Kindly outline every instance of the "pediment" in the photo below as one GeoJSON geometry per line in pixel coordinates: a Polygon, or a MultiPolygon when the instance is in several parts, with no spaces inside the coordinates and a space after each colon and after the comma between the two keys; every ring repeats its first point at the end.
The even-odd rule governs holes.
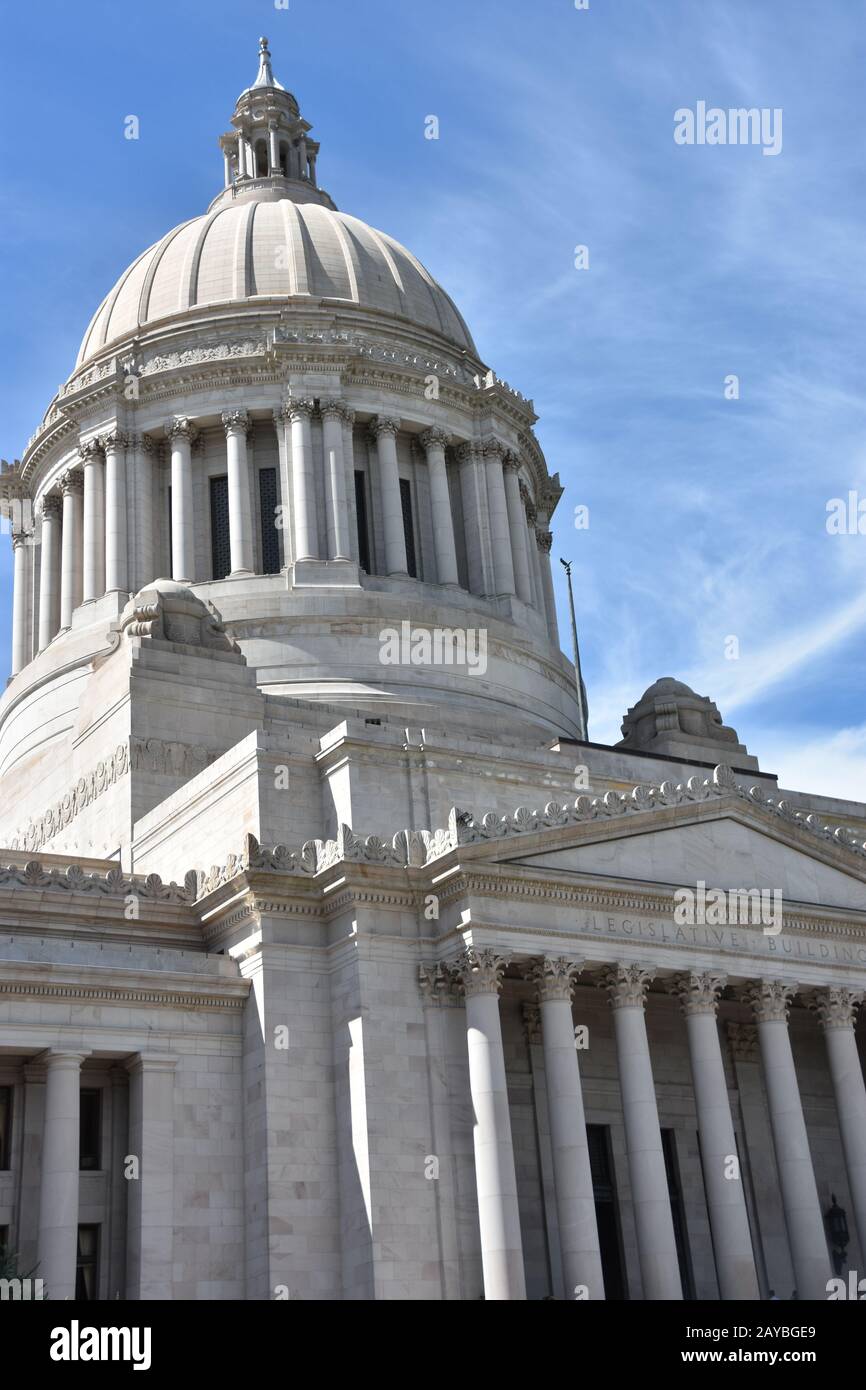
{"type": "Polygon", "coordinates": [[[854,860],[845,870],[824,861],[821,855],[790,843],[756,825],[747,824],[741,815],[719,815],[654,828],[631,821],[606,827],[606,834],[545,850],[538,836],[532,850],[522,854],[500,852],[498,862],[583,876],[592,875],[637,882],[689,887],[702,880],[709,886],[723,889],[762,888],[781,891],[784,900],[866,912],[866,865],[854,860]]]}

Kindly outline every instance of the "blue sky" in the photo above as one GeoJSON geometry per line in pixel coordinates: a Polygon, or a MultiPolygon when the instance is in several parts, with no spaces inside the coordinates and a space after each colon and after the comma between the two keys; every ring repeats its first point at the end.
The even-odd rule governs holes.
{"type": "MultiPolygon", "coordinates": [[[[127,263],[172,226],[204,210],[223,180],[218,144],[239,91],[254,78],[258,34],[269,35],[276,76],[296,94],[322,145],[318,174],[338,205],[407,243],[459,303],[485,360],[536,403],[539,441],[566,489],[555,519],[555,554],[573,559],[592,739],[615,741],[624,711],[658,675],[675,675],[715,698],[725,719],[785,786],[853,797],[866,796],[866,536],[827,534],[826,503],[853,490],[866,500],[866,257],[866,157],[862,112],[866,11],[847,0],[731,0],[711,7],[686,0],[595,0],[582,12],[569,0],[289,0],[288,10],[254,0],[152,0],[145,6],[47,1],[4,11],[0,327],[0,456],[18,456],[72,362],[92,311],[127,263]],[[774,158],[754,146],[678,146],[673,139],[675,110],[708,106],[782,108],[783,148],[774,158]],[[126,115],[140,117],[141,139],[122,138],[126,115]],[[439,117],[440,140],[424,139],[425,117],[439,117]],[[575,245],[589,247],[589,270],[574,268],[575,245]],[[589,507],[589,529],[572,526],[577,505],[589,507]],[[724,380],[739,377],[740,399],[725,400],[724,380]],[[739,639],[739,659],[726,658],[727,637],[739,639]]],[[[0,669],[9,670],[11,546],[0,539],[0,669]]],[[[569,632],[559,564],[554,566],[565,646],[569,632]]]]}

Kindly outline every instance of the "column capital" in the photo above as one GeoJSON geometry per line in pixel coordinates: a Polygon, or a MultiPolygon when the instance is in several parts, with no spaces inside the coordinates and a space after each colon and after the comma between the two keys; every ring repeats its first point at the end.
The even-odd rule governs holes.
{"type": "Polygon", "coordinates": [[[104,455],[103,443],[101,437],[92,437],[79,443],[79,458],[83,466],[97,462],[102,462],[104,455]]]}
{"type": "Polygon", "coordinates": [[[91,1049],[67,1049],[60,1047],[46,1049],[31,1060],[43,1064],[48,1070],[56,1067],[73,1068],[80,1068],[82,1064],[91,1054],[91,1049]]]}
{"type": "Polygon", "coordinates": [[[134,437],[135,446],[141,449],[144,453],[149,455],[157,452],[158,444],[149,433],[142,433],[134,437]]]}
{"type": "Polygon", "coordinates": [[[131,436],[125,432],[118,429],[113,429],[99,437],[99,443],[102,449],[103,453],[114,452],[129,447],[131,436]]]}
{"type": "Polygon", "coordinates": [[[552,547],[552,533],[548,530],[540,528],[536,528],[535,534],[538,547],[543,553],[549,554],[552,547]]]}
{"type": "Polygon", "coordinates": [[[780,980],[762,979],[747,983],[740,995],[741,1000],[751,1007],[757,1023],[770,1022],[787,1022],[791,1003],[798,990],[798,985],[780,980]]]}
{"type": "Polygon", "coordinates": [[[342,419],[344,409],[342,400],[335,398],[320,399],[319,410],[320,414],[323,420],[326,418],[333,418],[342,419]]]}
{"type": "Polygon", "coordinates": [[[140,1053],[131,1055],[123,1060],[123,1066],[131,1074],[142,1072],[152,1073],[157,1072],[174,1072],[178,1059],[175,1055],[154,1053],[155,1054],[140,1053]]]}
{"type": "Polygon", "coordinates": [[[33,534],[32,530],[16,529],[11,532],[11,540],[13,551],[28,544],[33,534]]]}
{"type": "Polygon", "coordinates": [[[503,976],[510,957],[509,954],[502,954],[490,948],[481,948],[469,947],[448,965],[457,978],[466,997],[485,993],[498,995],[501,989],[503,976]]]}
{"type": "Polygon", "coordinates": [[[864,991],[854,991],[845,987],[828,986],[816,990],[806,998],[807,1007],[818,1015],[822,1031],[826,1032],[830,1029],[844,1028],[853,1029],[856,1021],[857,1011],[864,998],[864,991]]]}
{"type": "Polygon", "coordinates": [[[583,960],[560,957],[545,956],[533,962],[529,972],[529,980],[536,985],[538,1001],[545,1002],[552,1000],[564,1000],[570,1002],[572,998],[577,976],[583,968],[584,964],[583,960]]]}
{"type": "Polygon", "coordinates": [[[602,971],[597,983],[608,991],[609,1003],[613,1009],[630,1008],[644,1008],[649,985],[655,976],[657,970],[655,966],[645,967],[637,964],[620,962],[606,968],[602,971]]]}
{"type": "Polygon", "coordinates": [[[489,436],[482,440],[480,446],[480,451],[486,459],[495,460],[497,459],[501,461],[505,453],[505,447],[499,440],[492,436],[489,436]]]}
{"type": "Polygon", "coordinates": [[[734,1060],[740,1062],[754,1062],[758,1060],[759,1054],[757,1029],[755,1024],[746,1024],[732,1021],[728,1023],[727,1028],[728,1041],[731,1054],[734,1060]]]}
{"type": "Polygon", "coordinates": [[[400,422],[398,418],[383,416],[376,416],[369,422],[369,430],[374,439],[378,439],[382,435],[389,435],[395,438],[400,428],[400,422]]]}
{"type": "Polygon", "coordinates": [[[355,412],[349,405],[342,401],[341,408],[341,412],[344,423],[350,426],[353,426],[355,422],[355,412]]]}
{"type": "Polygon", "coordinates": [[[444,450],[450,442],[450,437],[445,429],[437,426],[431,426],[416,437],[423,449],[428,452],[434,448],[440,448],[444,450]]]}
{"type": "Polygon", "coordinates": [[[727,977],[723,974],[689,971],[676,976],[668,983],[668,991],[679,998],[683,1014],[687,1016],[702,1014],[717,1015],[719,997],[727,982],[727,977]]]}
{"type": "Polygon", "coordinates": [[[440,1006],[458,1003],[457,995],[456,980],[442,962],[420,964],[418,970],[419,985],[425,1006],[440,1006]]]}
{"type": "Polygon", "coordinates": [[[513,473],[517,474],[521,465],[521,460],[519,454],[510,449],[505,449],[503,457],[503,466],[506,473],[513,473]]]}
{"type": "Polygon", "coordinates": [[[473,462],[478,452],[478,447],[474,442],[465,440],[458,443],[456,447],[456,456],[458,461],[461,465],[473,462]]]}
{"type": "Polygon", "coordinates": [[[62,497],[55,493],[51,493],[43,496],[41,500],[41,516],[44,521],[48,517],[59,518],[62,514],[62,497]]]}
{"type": "Polygon", "coordinates": [[[247,437],[252,427],[252,421],[248,411],[244,409],[235,409],[222,412],[221,420],[226,436],[233,432],[243,433],[247,437]]]}
{"type": "Polygon", "coordinates": [[[192,421],[187,416],[176,416],[166,422],[165,429],[166,436],[169,440],[184,439],[190,444],[194,443],[198,437],[198,433],[192,421]]]}
{"type": "Polygon", "coordinates": [[[62,478],[60,484],[62,493],[64,497],[68,495],[80,495],[83,491],[84,482],[82,470],[76,468],[72,468],[65,473],[62,478]]]}
{"type": "Polygon", "coordinates": [[[283,403],[281,410],[283,417],[292,423],[302,420],[309,421],[315,409],[313,399],[292,399],[283,403]]]}

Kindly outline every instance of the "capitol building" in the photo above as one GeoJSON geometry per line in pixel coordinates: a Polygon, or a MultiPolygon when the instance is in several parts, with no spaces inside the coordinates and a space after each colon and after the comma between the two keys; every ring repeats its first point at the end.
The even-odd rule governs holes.
{"type": "Polygon", "coordinates": [[[533,403],[483,362],[457,305],[407,248],[338,207],[320,181],[319,145],[294,96],[276,80],[266,39],[222,137],[222,186],[208,208],[139,254],[95,310],[74,366],[21,454],[0,473],[0,504],[14,552],[12,674],[0,703],[0,1245],[57,1300],[535,1300],[824,1299],[834,1273],[866,1269],[866,1037],[857,1012],[866,991],[866,806],[779,787],[707,697],[666,675],[634,699],[615,747],[587,740],[586,691],[560,646],[552,574],[552,524],[562,488],[536,440],[533,403]]]}

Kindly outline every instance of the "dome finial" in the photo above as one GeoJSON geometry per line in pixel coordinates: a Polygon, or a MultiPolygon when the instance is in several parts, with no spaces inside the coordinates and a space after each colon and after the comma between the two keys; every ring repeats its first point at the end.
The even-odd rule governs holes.
{"type": "Polygon", "coordinates": [[[271,65],[271,56],[269,50],[267,37],[259,37],[259,69],[253,88],[269,87],[279,90],[284,90],[274,78],[271,65]]]}

